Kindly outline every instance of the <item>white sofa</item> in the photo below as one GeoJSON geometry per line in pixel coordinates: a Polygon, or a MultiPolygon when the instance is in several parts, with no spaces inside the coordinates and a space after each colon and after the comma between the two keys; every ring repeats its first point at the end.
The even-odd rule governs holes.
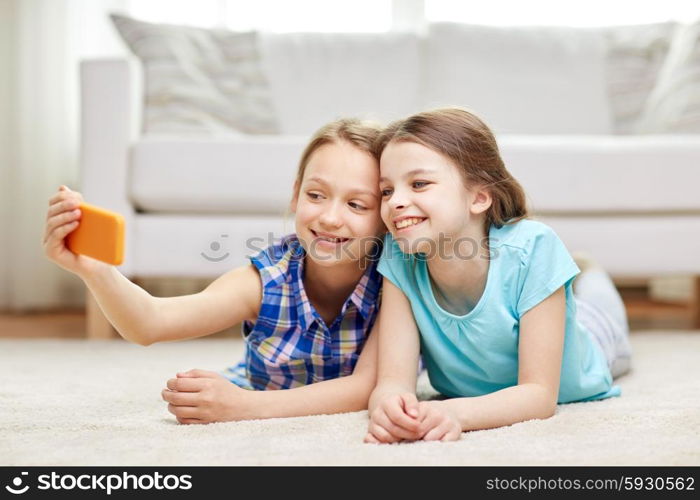
{"type": "Polygon", "coordinates": [[[527,190],[536,216],[554,227],[570,249],[592,252],[615,277],[700,274],[700,134],[617,135],[606,70],[609,55],[599,38],[579,34],[569,41],[564,30],[523,43],[522,35],[505,44],[502,38],[490,40],[476,28],[468,32],[450,25],[430,29],[427,34],[346,35],[312,34],[265,35],[261,39],[261,51],[280,130],[278,135],[171,136],[142,133],[142,80],[137,60],[90,60],[82,63],[82,191],[88,201],[121,212],[126,220],[126,259],[120,270],[130,278],[164,276],[213,277],[245,262],[245,256],[294,228],[292,217],[284,218],[300,153],[313,129],[342,114],[368,115],[385,121],[431,107],[453,104],[473,108],[494,128],[506,164],[527,190]]]}

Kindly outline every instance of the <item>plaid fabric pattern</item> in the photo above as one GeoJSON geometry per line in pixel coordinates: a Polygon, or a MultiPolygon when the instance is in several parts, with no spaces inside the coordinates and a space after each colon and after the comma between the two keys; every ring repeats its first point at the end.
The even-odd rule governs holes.
{"type": "Polygon", "coordinates": [[[281,244],[271,246],[249,258],[259,271],[263,287],[263,294],[259,316],[255,322],[244,321],[242,332],[246,342],[245,359],[238,364],[223,371],[222,375],[239,386],[254,390],[287,389],[352,374],[360,352],[376,318],[379,303],[382,278],[376,269],[377,261],[372,259],[352,293],[345,302],[339,315],[331,325],[327,325],[311,304],[306,294],[303,282],[305,252],[295,234],[283,237],[281,244]]]}

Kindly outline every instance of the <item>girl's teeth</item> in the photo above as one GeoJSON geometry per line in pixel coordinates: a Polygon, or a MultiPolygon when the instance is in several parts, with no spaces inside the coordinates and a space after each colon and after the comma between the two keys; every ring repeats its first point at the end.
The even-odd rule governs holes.
{"type": "Polygon", "coordinates": [[[325,241],[330,241],[328,242],[336,243],[343,242],[347,240],[346,238],[331,238],[323,237],[319,236],[319,238],[325,241]]]}
{"type": "Polygon", "coordinates": [[[401,221],[396,224],[397,229],[401,229],[409,226],[414,225],[422,221],[424,219],[416,218],[409,218],[411,219],[406,219],[401,221]]]}

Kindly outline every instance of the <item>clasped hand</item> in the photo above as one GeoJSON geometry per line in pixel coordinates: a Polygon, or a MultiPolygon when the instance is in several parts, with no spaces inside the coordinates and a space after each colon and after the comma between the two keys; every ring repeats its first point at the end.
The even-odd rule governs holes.
{"type": "Polygon", "coordinates": [[[461,433],[461,426],[457,418],[446,406],[443,401],[424,401],[418,402],[416,396],[411,393],[404,393],[389,396],[383,399],[377,407],[371,412],[367,435],[364,441],[368,443],[393,443],[403,441],[423,440],[428,441],[448,441],[459,440],[461,433]]]}

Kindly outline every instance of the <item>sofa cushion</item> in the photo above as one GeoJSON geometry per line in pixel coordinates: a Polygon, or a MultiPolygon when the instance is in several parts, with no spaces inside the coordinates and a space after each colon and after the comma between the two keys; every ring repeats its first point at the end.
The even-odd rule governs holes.
{"type": "Polygon", "coordinates": [[[428,86],[423,107],[454,105],[466,107],[476,112],[498,133],[538,134],[610,133],[612,129],[605,77],[604,52],[604,37],[601,31],[553,27],[498,27],[443,23],[434,23],[429,26],[426,73],[428,86]]]}
{"type": "Polygon", "coordinates": [[[698,159],[700,155],[700,136],[667,136],[663,135],[633,136],[511,136],[498,137],[501,154],[508,169],[522,183],[535,212],[539,214],[598,214],[625,213],[647,214],[651,213],[700,212],[700,199],[697,195],[697,182],[687,182],[697,178],[698,159]]]}
{"type": "MultiPolygon", "coordinates": [[[[696,194],[696,183],[684,181],[697,177],[697,159],[700,154],[700,136],[535,136],[503,135],[498,137],[500,150],[507,167],[523,185],[535,212],[539,214],[634,213],[700,211],[700,198],[696,194]]],[[[144,139],[133,145],[130,178],[130,195],[135,207],[141,211],[159,213],[203,213],[281,215],[288,209],[298,160],[308,138],[301,136],[253,136],[243,139],[222,140],[216,139],[144,139]]]]}
{"type": "Polygon", "coordinates": [[[130,269],[129,274],[133,276],[194,277],[200,276],[217,277],[236,267],[250,263],[247,257],[270,245],[277,244],[283,235],[295,232],[294,217],[254,215],[239,216],[223,215],[215,217],[191,213],[182,215],[164,214],[142,214],[135,218],[132,227],[131,251],[128,255],[130,269]]]}
{"type": "Polygon", "coordinates": [[[261,71],[256,32],[237,32],[142,22],[125,16],[112,14],[111,18],[121,36],[132,51],[142,62],[145,79],[144,132],[148,133],[229,134],[237,132],[252,134],[275,133],[277,129],[272,108],[268,85],[261,71]]]}
{"type": "Polygon", "coordinates": [[[354,116],[385,121],[401,117],[421,110],[422,76],[421,40],[416,34],[390,32],[377,34],[341,33],[287,33],[283,34],[261,33],[260,38],[264,69],[271,86],[275,111],[281,132],[287,134],[310,134],[325,123],[344,116],[354,116]]]}
{"type": "Polygon", "coordinates": [[[133,145],[131,153],[130,197],[136,209],[146,212],[180,213],[263,214],[282,215],[287,208],[292,196],[292,189],[299,159],[308,139],[304,137],[286,136],[249,136],[244,138],[220,139],[190,139],[144,138],[133,145]]]}

